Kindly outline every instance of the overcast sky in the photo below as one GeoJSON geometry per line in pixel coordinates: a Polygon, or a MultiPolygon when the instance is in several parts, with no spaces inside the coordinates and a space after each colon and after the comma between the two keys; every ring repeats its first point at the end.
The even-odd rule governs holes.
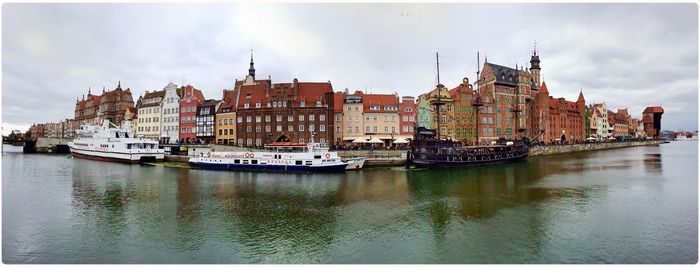
{"type": "Polygon", "coordinates": [[[666,109],[661,123],[664,129],[698,129],[698,7],[694,4],[314,4],[27,4],[5,3],[2,7],[2,107],[3,135],[14,129],[26,130],[32,123],[56,121],[73,117],[75,101],[91,87],[93,93],[101,93],[103,87],[114,89],[119,81],[134,92],[134,101],[146,90],[160,90],[170,82],[191,84],[202,90],[206,98],[221,98],[221,91],[246,75],[253,47],[257,78],[271,77],[273,82],[310,81],[331,81],[335,90],[366,90],[373,93],[394,93],[416,96],[433,88],[436,84],[435,51],[440,53],[440,82],[453,89],[465,77],[476,79],[476,51],[488,56],[489,62],[512,67],[528,63],[535,40],[540,54],[542,74],[551,95],[575,101],[582,88],[587,103],[606,101],[609,108],[628,107],[632,115],[640,119],[644,106],[661,105],[666,109]]]}

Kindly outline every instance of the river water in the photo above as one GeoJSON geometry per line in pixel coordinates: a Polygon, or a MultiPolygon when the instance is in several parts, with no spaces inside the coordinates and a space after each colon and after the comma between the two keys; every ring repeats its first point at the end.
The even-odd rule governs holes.
{"type": "Polygon", "coordinates": [[[2,155],[2,259],[4,263],[694,263],[698,261],[698,142],[673,142],[669,144],[545,157],[533,157],[524,162],[457,170],[406,170],[402,168],[379,168],[341,174],[288,174],[223,172],[143,165],[130,165],[75,159],[66,155],[25,155],[5,146],[2,155]]]}

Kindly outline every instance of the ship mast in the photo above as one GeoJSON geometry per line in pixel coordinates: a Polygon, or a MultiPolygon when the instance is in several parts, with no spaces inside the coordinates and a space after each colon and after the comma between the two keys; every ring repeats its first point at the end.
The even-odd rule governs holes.
{"type": "Polygon", "coordinates": [[[441,127],[440,122],[441,118],[440,111],[441,107],[446,104],[441,98],[441,90],[442,84],[440,84],[439,73],[439,56],[438,52],[436,52],[437,74],[437,99],[432,99],[430,104],[434,106],[437,113],[437,136],[439,141],[441,138],[441,132],[440,134],[441,127]]]}
{"type": "Polygon", "coordinates": [[[474,100],[471,105],[474,109],[475,110],[476,128],[476,144],[480,143],[479,142],[479,111],[480,107],[484,105],[481,101],[480,94],[479,82],[480,80],[480,64],[479,53],[477,50],[477,73],[476,71],[477,77],[476,81],[477,85],[477,91],[474,100]]]}

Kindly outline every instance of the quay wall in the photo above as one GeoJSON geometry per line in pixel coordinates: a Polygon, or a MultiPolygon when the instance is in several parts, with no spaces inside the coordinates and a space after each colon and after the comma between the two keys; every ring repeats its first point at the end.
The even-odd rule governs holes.
{"type": "Polygon", "coordinates": [[[613,149],[631,147],[637,146],[654,145],[662,144],[664,140],[652,140],[648,141],[621,142],[599,143],[578,144],[570,145],[559,145],[537,146],[530,148],[530,156],[546,156],[551,155],[573,153],[591,151],[613,149]]]}

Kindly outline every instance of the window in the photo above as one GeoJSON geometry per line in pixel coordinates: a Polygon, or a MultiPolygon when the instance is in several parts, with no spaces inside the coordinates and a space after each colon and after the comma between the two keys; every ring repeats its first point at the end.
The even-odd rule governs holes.
{"type": "Polygon", "coordinates": [[[245,109],[249,108],[249,103],[244,103],[244,108],[247,108],[245,109]]]}
{"type": "Polygon", "coordinates": [[[314,132],[315,130],[315,125],[311,124],[310,126],[309,124],[309,130],[310,132],[314,132]]]}
{"type": "Polygon", "coordinates": [[[256,102],[255,106],[256,108],[260,108],[261,107],[261,103],[260,102],[256,102]]]}
{"type": "Polygon", "coordinates": [[[293,132],[294,130],[294,126],[292,125],[288,125],[288,130],[289,132],[293,132]]]}
{"type": "Polygon", "coordinates": [[[321,121],[325,121],[325,115],[319,115],[319,120],[321,121]]]}
{"type": "Polygon", "coordinates": [[[336,121],[342,121],[342,115],[338,114],[336,114],[336,121]]]}
{"type": "Polygon", "coordinates": [[[313,114],[309,115],[309,121],[315,121],[315,116],[316,115],[313,114]]]}
{"type": "Polygon", "coordinates": [[[373,130],[375,133],[378,132],[378,126],[373,126],[373,130]]]}
{"type": "Polygon", "coordinates": [[[299,115],[299,121],[304,121],[304,115],[299,115]]]}
{"type": "Polygon", "coordinates": [[[305,107],[305,101],[301,101],[300,103],[300,107],[305,107]]]}
{"type": "Polygon", "coordinates": [[[370,126],[366,126],[366,127],[365,131],[368,132],[370,132],[370,126]]]}
{"type": "Polygon", "coordinates": [[[370,116],[368,115],[365,116],[366,121],[369,121],[370,120],[370,116]]]}
{"type": "Polygon", "coordinates": [[[256,144],[257,146],[261,146],[262,145],[261,140],[262,139],[256,139],[256,144]]]}
{"type": "Polygon", "coordinates": [[[261,116],[256,116],[255,118],[255,122],[261,122],[261,116]]]}
{"type": "Polygon", "coordinates": [[[321,107],[322,106],[321,101],[317,101],[316,103],[316,107],[321,107]]]}
{"type": "Polygon", "coordinates": [[[299,132],[303,132],[304,130],[304,126],[305,125],[301,124],[298,126],[299,132]]]}
{"type": "Polygon", "coordinates": [[[352,126],[348,126],[347,128],[347,132],[350,133],[352,132],[352,126]]]}
{"type": "Polygon", "coordinates": [[[265,127],[265,131],[267,132],[271,132],[271,127],[272,126],[268,125],[265,127]]]}
{"type": "Polygon", "coordinates": [[[251,116],[247,116],[246,118],[246,122],[252,122],[252,117],[251,116]]]}
{"type": "Polygon", "coordinates": [[[355,132],[358,133],[359,133],[359,129],[360,127],[359,126],[355,126],[355,132]]]}
{"type": "Polygon", "coordinates": [[[389,127],[387,126],[384,127],[384,132],[389,132],[389,127]]]}
{"type": "Polygon", "coordinates": [[[256,125],[255,131],[257,132],[261,132],[261,128],[262,129],[260,125],[258,125],[257,127],[256,125]]]}
{"type": "Polygon", "coordinates": [[[282,130],[282,125],[277,125],[276,127],[276,131],[279,132],[283,131],[282,130]]]}
{"type": "Polygon", "coordinates": [[[347,111],[351,111],[351,107],[348,106],[347,109],[347,111]]]}
{"type": "Polygon", "coordinates": [[[319,126],[319,131],[321,132],[325,132],[326,128],[325,129],[325,124],[324,126],[323,124],[319,126]]]}
{"type": "Polygon", "coordinates": [[[276,120],[277,122],[281,122],[282,120],[282,115],[276,115],[276,120]]]}
{"type": "Polygon", "coordinates": [[[304,143],[304,138],[299,138],[299,143],[304,143]]]}
{"type": "Polygon", "coordinates": [[[393,126],[391,128],[392,133],[396,132],[396,128],[397,127],[393,126]]]}
{"type": "Polygon", "coordinates": [[[347,116],[347,120],[350,121],[352,121],[352,116],[347,116]]]}
{"type": "Polygon", "coordinates": [[[265,118],[265,122],[270,122],[271,120],[271,116],[270,115],[266,115],[265,118]]]}
{"type": "Polygon", "coordinates": [[[288,115],[288,122],[290,122],[294,121],[294,116],[292,115],[288,115]]]}
{"type": "Polygon", "coordinates": [[[221,129],[219,129],[218,133],[219,135],[223,135],[223,130],[221,129]]]}
{"type": "Polygon", "coordinates": [[[336,132],[341,132],[341,127],[339,126],[336,127],[336,132]]]}

